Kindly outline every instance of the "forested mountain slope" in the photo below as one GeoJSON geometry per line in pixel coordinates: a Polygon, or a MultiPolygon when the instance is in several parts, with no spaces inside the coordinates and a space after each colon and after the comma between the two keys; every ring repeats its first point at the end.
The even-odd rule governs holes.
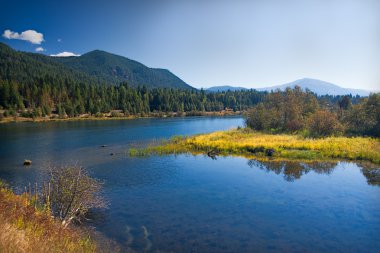
{"type": "Polygon", "coordinates": [[[31,83],[37,81],[41,77],[52,82],[58,82],[61,80],[67,80],[91,84],[98,84],[117,85],[122,82],[126,82],[133,87],[144,86],[148,88],[162,88],[193,89],[193,88],[166,69],[158,69],[150,68],[136,61],[120,56],[97,50],[90,52],[78,57],[54,57],[33,53],[21,52],[14,50],[5,44],[0,42],[0,79],[11,81],[31,83]]]}

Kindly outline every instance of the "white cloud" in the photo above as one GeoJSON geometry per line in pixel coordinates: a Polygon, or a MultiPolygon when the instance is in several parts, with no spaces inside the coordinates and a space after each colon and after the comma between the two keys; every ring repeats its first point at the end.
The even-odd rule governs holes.
{"type": "Polygon", "coordinates": [[[58,57],[63,57],[76,56],[80,56],[79,54],[75,54],[71,52],[65,52],[67,51],[56,54],[52,54],[49,56],[58,57]]]}
{"type": "Polygon", "coordinates": [[[40,44],[44,41],[43,34],[41,33],[39,33],[34,30],[27,30],[23,32],[20,34],[17,32],[16,32],[9,30],[5,30],[2,36],[5,38],[10,39],[15,39],[28,41],[32,43],[33,44],[40,44]]]}
{"type": "Polygon", "coordinates": [[[37,52],[42,52],[46,50],[42,47],[38,47],[34,50],[37,52]]]}
{"type": "Polygon", "coordinates": [[[58,37],[57,42],[61,42],[62,40],[63,39],[59,38],[58,37]]]}

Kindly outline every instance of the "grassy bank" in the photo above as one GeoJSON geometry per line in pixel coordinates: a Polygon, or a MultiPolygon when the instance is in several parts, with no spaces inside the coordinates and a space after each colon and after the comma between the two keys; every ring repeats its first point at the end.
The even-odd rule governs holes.
{"type": "Polygon", "coordinates": [[[60,222],[53,219],[48,212],[37,210],[26,196],[15,194],[10,190],[0,181],[0,252],[97,252],[97,246],[84,232],[72,227],[64,228],[60,222]]]}
{"type": "Polygon", "coordinates": [[[310,160],[337,159],[364,160],[380,164],[380,140],[376,138],[362,137],[330,137],[317,139],[307,138],[298,135],[276,134],[267,134],[253,131],[249,129],[234,129],[236,130],[221,131],[208,134],[204,134],[188,137],[175,137],[159,146],[152,146],[142,150],[132,149],[129,151],[130,155],[135,156],[150,154],[157,154],[188,153],[199,154],[203,153],[211,155],[234,155],[243,156],[251,158],[254,157],[263,158],[267,157],[268,152],[275,151],[271,154],[274,159],[278,158],[285,159],[303,159],[310,160]]]}

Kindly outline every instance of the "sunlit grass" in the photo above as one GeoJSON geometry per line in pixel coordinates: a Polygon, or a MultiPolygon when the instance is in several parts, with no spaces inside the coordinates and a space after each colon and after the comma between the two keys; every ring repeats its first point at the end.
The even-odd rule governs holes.
{"type": "Polygon", "coordinates": [[[138,152],[161,154],[191,153],[196,154],[210,152],[212,149],[222,155],[259,156],[265,156],[265,151],[270,150],[274,150],[274,158],[301,159],[333,159],[366,160],[375,163],[380,163],[380,140],[376,138],[364,137],[345,137],[307,138],[299,135],[277,134],[269,134],[256,132],[246,128],[226,131],[220,131],[207,134],[196,135],[191,137],[176,137],[157,146],[152,146],[138,152]]]}

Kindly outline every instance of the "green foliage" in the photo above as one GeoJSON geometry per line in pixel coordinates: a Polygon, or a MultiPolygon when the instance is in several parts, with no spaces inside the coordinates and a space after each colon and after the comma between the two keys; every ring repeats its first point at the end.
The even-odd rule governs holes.
{"type": "Polygon", "coordinates": [[[346,125],[348,129],[348,133],[359,135],[368,135],[373,136],[380,137],[380,94],[374,93],[360,103],[351,107],[346,116],[343,120],[346,125]]]}
{"type": "Polygon", "coordinates": [[[247,112],[246,125],[256,130],[264,130],[269,131],[271,128],[273,131],[290,132],[299,131],[303,129],[305,125],[307,117],[315,112],[319,107],[316,95],[308,91],[304,93],[298,86],[293,89],[288,88],[284,92],[280,91],[272,92],[267,95],[262,103],[247,112]]]}
{"type": "Polygon", "coordinates": [[[167,70],[159,69],[151,69],[141,64],[122,57],[99,51],[95,51],[79,57],[60,58],[15,51],[4,44],[0,43],[0,106],[8,111],[12,116],[16,116],[16,112],[26,110],[33,112],[33,117],[49,115],[53,112],[59,115],[59,118],[74,117],[86,113],[94,115],[98,113],[107,113],[113,110],[121,110],[127,115],[143,115],[156,112],[176,112],[180,114],[184,112],[220,111],[229,108],[235,111],[245,110],[261,101],[265,93],[252,90],[231,92],[209,93],[193,89],[167,70]]]}
{"type": "Polygon", "coordinates": [[[170,88],[187,89],[193,89],[190,86],[169,71],[164,69],[160,69],[150,68],[140,63],[121,56],[98,50],[94,50],[79,57],[59,57],[55,58],[56,61],[62,63],[66,66],[72,69],[78,70],[106,83],[114,85],[124,82],[128,82],[133,87],[137,87],[142,84],[150,88],[166,87],[170,88]]]}

